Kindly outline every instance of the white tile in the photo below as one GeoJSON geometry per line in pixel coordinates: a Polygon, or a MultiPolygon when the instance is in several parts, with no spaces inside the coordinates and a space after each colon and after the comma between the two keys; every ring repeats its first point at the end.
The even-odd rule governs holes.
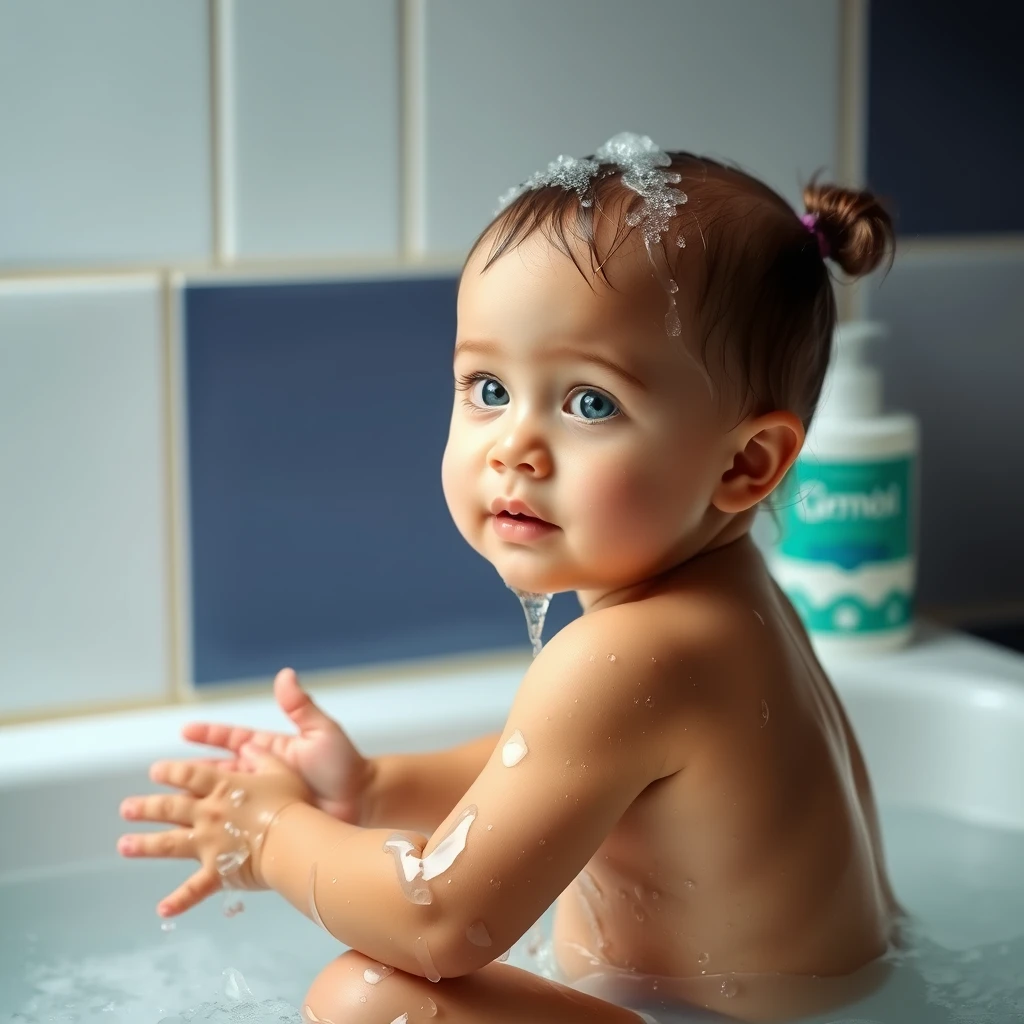
{"type": "Polygon", "coordinates": [[[86,4],[61,0],[0,0],[0,266],[58,266],[197,258],[208,254],[212,244],[208,18],[205,0],[96,0],[86,4]]]}
{"type": "Polygon", "coordinates": [[[222,177],[223,243],[226,255],[255,258],[396,254],[399,241],[399,125],[398,22],[396,0],[291,0],[223,0],[219,6],[220,82],[223,123],[222,177]]]}
{"type": "Polygon", "coordinates": [[[423,6],[421,108],[424,163],[417,231],[427,251],[463,250],[492,216],[498,195],[562,153],[581,157],[621,130],[648,134],[664,148],[688,150],[735,161],[796,201],[801,183],[818,169],[836,167],[838,142],[840,24],[838,0],[632,0],[516,0],[430,0],[423,6]]]}
{"type": "Polygon", "coordinates": [[[865,288],[869,314],[890,324],[891,338],[879,345],[878,360],[885,369],[886,403],[892,408],[913,410],[922,420],[920,543],[920,598],[926,606],[981,607],[1024,602],[1024,477],[1024,437],[1020,429],[1024,365],[1024,244],[965,247],[950,239],[940,247],[897,252],[894,268],[879,286],[876,279],[865,288]]]}
{"type": "Polygon", "coordinates": [[[0,282],[0,621],[0,714],[99,701],[152,697],[166,693],[169,651],[164,407],[161,298],[157,279],[141,275],[104,281],[57,279],[40,282],[0,282]]]}

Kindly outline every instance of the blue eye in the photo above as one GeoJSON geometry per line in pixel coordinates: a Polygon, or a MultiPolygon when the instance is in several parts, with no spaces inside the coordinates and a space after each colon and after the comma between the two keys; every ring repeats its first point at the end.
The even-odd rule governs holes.
{"type": "Polygon", "coordinates": [[[466,401],[472,406],[500,407],[508,404],[509,396],[506,388],[497,380],[483,373],[473,373],[456,377],[455,386],[457,390],[470,392],[466,401]]]}
{"type": "Polygon", "coordinates": [[[593,421],[611,418],[619,413],[619,409],[613,400],[603,393],[590,389],[580,391],[573,395],[570,401],[570,411],[581,419],[593,421]]]}
{"type": "Polygon", "coordinates": [[[492,407],[501,406],[508,404],[509,398],[508,392],[502,384],[492,378],[486,378],[479,382],[483,385],[479,389],[480,398],[483,405],[492,407]]]}

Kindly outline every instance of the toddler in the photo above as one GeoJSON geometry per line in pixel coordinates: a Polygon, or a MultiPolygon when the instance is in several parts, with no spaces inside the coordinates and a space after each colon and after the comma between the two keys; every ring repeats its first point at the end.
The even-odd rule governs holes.
{"type": "Polygon", "coordinates": [[[459,532],[523,598],[573,590],[584,613],[550,640],[529,667],[501,732],[446,752],[364,759],[336,723],[320,713],[287,669],[274,681],[277,700],[299,729],[292,737],[204,723],[186,727],[187,738],[229,750],[230,760],[157,763],[150,776],[177,793],[129,798],[122,816],[176,827],[120,839],[124,855],[195,858],[200,869],[157,908],[164,917],[179,914],[223,886],[275,889],[349,948],[316,977],[303,1004],[304,1019],[335,1024],[411,1024],[437,1016],[450,1024],[622,1024],[702,1019],[784,1020],[840,1004],[877,983],[898,911],[887,881],[871,789],[858,741],[793,609],[771,578],[749,534],[757,507],[771,496],[801,449],[827,367],[836,312],[828,262],[854,277],[876,268],[892,245],[890,220],[870,194],[811,183],[802,217],[764,184],[736,169],[623,133],[587,159],[560,158],[510,194],[468,255],[459,288],[452,423],[442,466],[444,494],[459,532]],[[559,981],[503,964],[502,956],[557,899],[553,945],[559,981]]]}

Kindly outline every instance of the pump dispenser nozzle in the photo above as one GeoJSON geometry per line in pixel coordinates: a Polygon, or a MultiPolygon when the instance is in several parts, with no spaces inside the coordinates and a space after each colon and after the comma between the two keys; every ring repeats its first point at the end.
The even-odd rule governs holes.
{"type": "Polygon", "coordinates": [[[837,325],[833,338],[833,360],[824,382],[821,401],[816,415],[822,419],[879,416],[882,411],[882,376],[880,370],[868,361],[869,342],[888,336],[887,325],[873,321],[851,321],[837,325]]]}

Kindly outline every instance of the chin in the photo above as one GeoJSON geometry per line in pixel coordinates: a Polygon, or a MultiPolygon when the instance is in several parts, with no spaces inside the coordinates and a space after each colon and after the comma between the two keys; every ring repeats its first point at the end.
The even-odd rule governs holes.
{"type": "Polygon", "coordinates": [[[558,568],[540,563],[529,565],[529,558],[519,558],[504,553],[494,558],[485,556],[506,585],[517,590],[535,593],[557,593],[578,590],[576,582],[558,568]]]}

